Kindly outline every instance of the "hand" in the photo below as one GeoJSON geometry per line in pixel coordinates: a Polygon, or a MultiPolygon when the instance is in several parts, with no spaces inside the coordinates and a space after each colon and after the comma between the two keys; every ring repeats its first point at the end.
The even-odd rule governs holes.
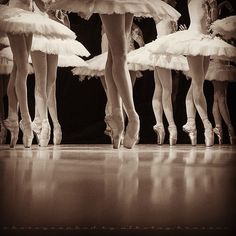
{"type": "Polygon", "coordinates": [[[179,24],[179,29],[180,31],[187,30],[187,26],[185,24],[181,24],[180,26],[179,24]]]}

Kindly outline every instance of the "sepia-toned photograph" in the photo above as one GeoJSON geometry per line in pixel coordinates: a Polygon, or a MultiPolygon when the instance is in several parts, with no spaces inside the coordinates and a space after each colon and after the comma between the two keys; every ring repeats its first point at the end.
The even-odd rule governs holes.
{"type": "Polygon", "coordinates": [[[99,235],[110,236],[236,236],[236,0],[0,0],[0,236],[95,236],[99,235]]]}

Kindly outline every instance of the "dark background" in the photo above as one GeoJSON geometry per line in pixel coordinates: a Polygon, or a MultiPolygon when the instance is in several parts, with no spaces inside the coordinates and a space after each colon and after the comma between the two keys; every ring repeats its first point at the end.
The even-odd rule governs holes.
{"type": "MultiPolygon", "coordinates": [[[[105,143],[110,143],[110,139],[104,134],[105,126],[104,120],[105,112],[106,96],[100,81],[98,78],[93,78],[80,82],[79,77],[71,75],[71,68],[58,68],[57,89],[58,114],[60,123],[62,127],[63,137],[62,144],[105,143]]],[[[154,88],[154,83],[153,72],[145,71],[142,78],[137,79],[134,89],[134,98],[136,109],[140,117],[141,124],[140,135],[140,143],[156,143],[156,135],[152,128],[155,123],[155,119],[152,107],[152,99],[154,88]]],[[[71,28],[77,35],[80,42],[88,49],[91,54],[90,58],[101,53],[101,22],[99,16],[95,14],[87,21],[81,18],[76,14],[70,12],[69,16],[71,24],[71,28]]],[[[182,74],[177,74],[173,71],[173,93],[176,94],[176,99],[173,105],[174,109],[174,116],[178,131],[178,143],[190,143],[188,136],[182,131],[182,127],[186,122],[186,118],[185,99],[190,83],[182,74]]],[[[143,19],[139,21],[135,20],[136,24],[142,29],[144,38],[146,44],[156,38],[156,30],[154,21],[151,19],[143,19]]],[[[234,106],[236,99],[236,83],[229,83],[228,90],[228,104],[233,125],[236,127],[236,110],[234,106]]],[[[204,86],[204,90],[208,105],[208,111],[210,120],[214,127],[214,122],[212,114],[213,92],[212,82],[206,81],[204,86]]],[[[187,7],[187,0],[179,0],[176,8],[182,15],[178,23],[189,25],[189,19],[187,7]]],[[[30,112],[33,119],[34,111],[34,75],[30,75],[28,81],[30,112]]],[[[204,143],[204,132],[202,122],[197,114],[198,139],[198,143],[204,143]]],[[[229,141],[227,130],[225,124],[223,124],[224,132],[224,140],[227,144],[229,141]]],[[[168,143],[168,124],[164,118],[166,133],[165,143],[168,143]]],[[[235,1],[231,0],[235,10],[235,1]]]]}

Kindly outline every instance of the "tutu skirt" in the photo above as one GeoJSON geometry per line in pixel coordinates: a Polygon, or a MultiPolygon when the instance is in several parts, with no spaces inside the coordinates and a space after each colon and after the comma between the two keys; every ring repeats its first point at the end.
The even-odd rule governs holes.
{"type": "MultiPolygon", "coordinates": [[[[84,61],[88,63],[87,64],[86,66],[80,66],[73,69],[72,70],[73,75],[77,75],[80,76],[80,80],[84,80],[86,76],[88,78],[94,77],[98,77],[106,75],[105,74],[105,69],[107,58],[108,53],[106,52],[105,52],[101,54],[90,59],[91,60],[84,61]]],[[[140,71],[134,70],[130,66],[128,63],[128,69],[131,70],[136,71],[136,78],[138,78],[142,77],[142,73],[140,71]]]]}
{"type": "Polygon", "coordinates": [[[87,63],[81,58],[75,55],[59,55],[58,58],[58,67],[86,67],[87,65],[87,63]]]}
{"type": "Polygon", "coordinates": [[[187,61],[186,57],[180,55],[180,56],[165,55],[157,54],[153,54],[144,47],[141,47],[141,48],[134,50],[129,53],[128,54],[127,58],[128,64],[130,69],[135,70],[154,70],[154,67],[159,67],[168,69],[181,70],[185,71],[189,70],[188,62],[187,61]]]}
{"type": "Polygon", "coordinates": [[[3,5],[0,5],[0,32],[7,34],[11,33],[12,34],[30,34],[43,35],[46,37],[55,37],[63,39],[75,39],[76,37],[75,33],[65,26],[40,14],[28,11],[18,8],[14,8],[3,5]]]}
{"type": "Polygon", "coordinates": [[[153,17],[157,21],[166,18],[170,18],[176,21],[181,16],[176,10],[166,3],[160,0],[54,0],[50,8],[57,9],[63,9],[69,11],[76,12],[80,14],[86,18],[89,18],[93,13],[104,14],[114,14],[112,13],[120,14],[131,13],[139,17],[153,17]]]}
{"type": "Polygon", "coordinates": [[[42,36],[38,36],[34,35],[33,38],[32,44],[31,51],[41,51],[48,54],[52,54],[59,55],[57,54],[64,55],[73,55],[84,56],[88,57],[90,54],[86,48],[79,41],[71,39],[66,39],[64,40],[56,38],[52,38],[48,39],[48,38],[42,36]]]}
{"type": "Polygon", "coordinates": [[[230,16],[225,18],[214,21],[210,27],[210,28],[216,36],[218,34],[220,35],[225,39],[232,39],[230,38],[236,39],[236,15],[232,16],[230,16]]]}
{"type": "Polygon", "coordinates": [[[219,81],[223,81],[236,82],[236,70],[235,66],[230,65],[219,62],[220,61],[211,60],[209,66],[205,79],[207,80],[214,81],[212,80],[219,81]]]}
{"type": "Polygon", "coordinates": [[[206,56],[222,56],[231,58],[236,56],[236,48],[217,37],[212,38],[210,35],[203,34],[197,31],[191,30],[183,30],[185,31],[180,31],[164,36],[160,36],[159,38],[145,46],[151,53],[162,54],[184,55],[195,56],[199,55],[206,56]]]}

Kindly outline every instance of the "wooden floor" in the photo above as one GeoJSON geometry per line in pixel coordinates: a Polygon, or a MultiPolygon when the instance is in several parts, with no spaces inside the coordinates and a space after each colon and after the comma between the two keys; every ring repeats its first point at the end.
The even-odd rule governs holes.
{"type": "Polygon", "coordinates": [[[15,149],[9,149],[8,145],[0,145],[0,213],[1,231],[6,234],[11,235],[22,233],[22,235],[62,235],[68,235],[72,234],[81,235],[98,233],[104,235],[132,235],[177,235],[231,235],[234,229],[236,214],[236,147],[228,145],[217,146],[206,148],[203,144],[195,147],[188,145],[178,145],[171,147],[167,145],[143,145],[139,144],[132,150],[125,149],[113,150],[111,145],[72,145],[50,146],[43,149],[34,144],[31,149],[26,149],[21,145],[17,145],[15,149]]]}

